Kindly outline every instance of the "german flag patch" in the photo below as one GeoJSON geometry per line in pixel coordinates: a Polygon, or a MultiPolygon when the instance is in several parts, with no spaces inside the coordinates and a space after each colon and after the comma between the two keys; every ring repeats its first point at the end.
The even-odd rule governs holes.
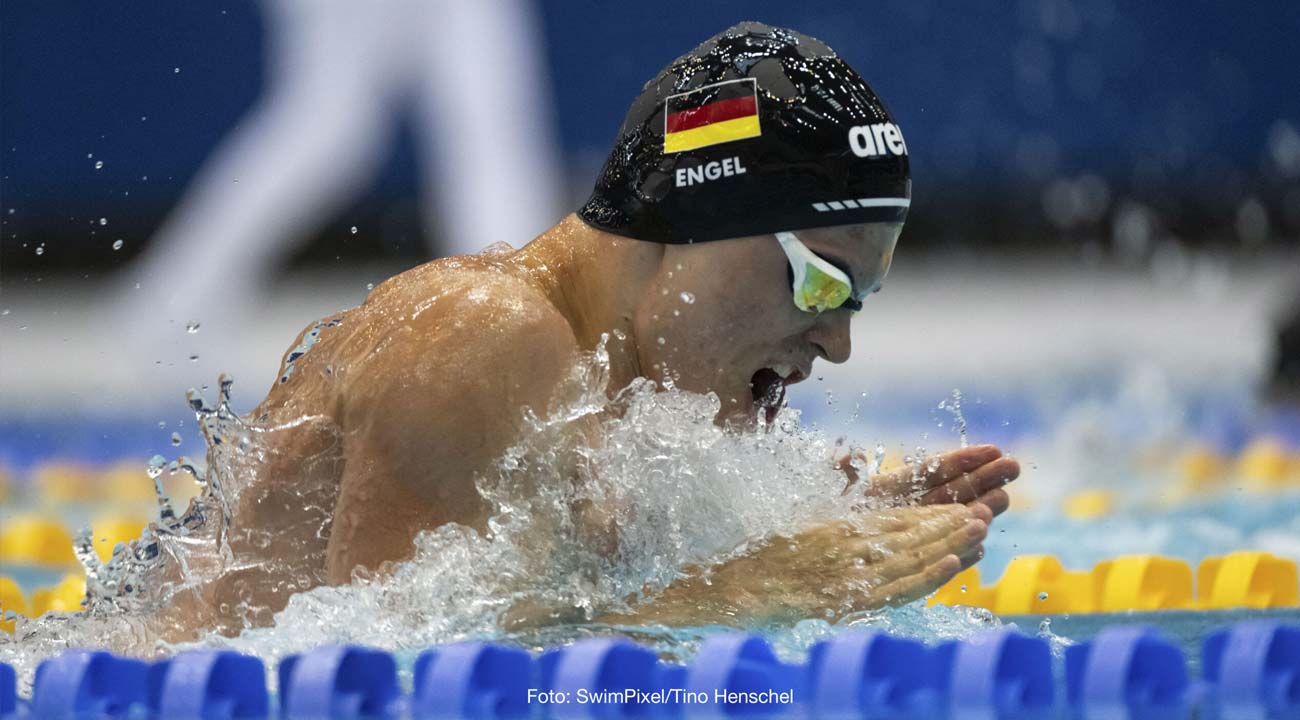
{"type": "Polygon", "coordinates": [[[756,81],[753,77],[717,83],[667,97],[665,108],[664,153],[675,153],[761,135],[757,106],[756,81]]]}

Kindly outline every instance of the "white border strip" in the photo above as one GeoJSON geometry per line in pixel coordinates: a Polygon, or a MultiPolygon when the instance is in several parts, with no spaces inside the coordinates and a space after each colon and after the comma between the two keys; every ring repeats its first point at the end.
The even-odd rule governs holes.
{"type": "Polygon", "coordinates": [[[820,212],[848,209],[882,207],[901,207],[906,208],[910,207],[910,198],[861,198],[856,200],[834,201],[812,203],[813,208],[820,212]]]}

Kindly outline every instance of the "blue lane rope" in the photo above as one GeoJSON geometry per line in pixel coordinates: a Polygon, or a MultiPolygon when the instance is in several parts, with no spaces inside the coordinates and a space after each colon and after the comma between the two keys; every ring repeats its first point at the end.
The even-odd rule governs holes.
{"type": "Polygon", "coordinates": [[[279,705],[271,703],[262,660],[228,651],[196,650],[152,663],[99,651],[68,651],[38,665],[31,700],[17,699],[15,671],[0,663],[0,718],[203,718],[462,718],[470,720],[529,718],[787,718],[791,720],[963,718],[1120,718],[1165,719],[1300,718],[1300,626],[1269,620],[1240,622],[1206,635],[1202,644],[1201,677],[1192,679],[1181,649],[1150,626],[1113,626],[1066,650],[1060,674],[1047,641],[1003,628],[935,646],[870,631],[846,632],[812,646],[804,664],[782,662],[760,635],[736,633],[708,638],[688,665],[661,662],[655,652],[621,637],[585,639],[535,655],[516,648],[480,642],[466,642],[427,650],[414,661],[414,691],[406,696],[399,686],[396,660],[389,653],[357,646],[324,646],[279,662],[279,705]],[[1064,676],[1064,694],[1057,691],[1055,678],[1064,676]]]}

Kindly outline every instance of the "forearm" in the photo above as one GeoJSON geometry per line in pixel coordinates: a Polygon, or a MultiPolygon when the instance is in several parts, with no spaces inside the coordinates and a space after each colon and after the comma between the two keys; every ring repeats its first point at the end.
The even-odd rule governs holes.
{"type": "Polygon", "coordinates": [[[724,597],[698,582],[689,580],[672,584],[659,594],[623,612],[607,612],[597,617],[595,622],[617,625],[657,624],[671,626],[708,625],[713,624],[741,626],[753,619],[753,608],[750,599],[724,597]]]}
{"type": "Polygon", "coordinates": [[[742,627],[803,617],[795,608],[800,591],[772,578],[756,586],[744,580],[759,577],[754,557],[741,555],[707,570],[694,566],[667,587],[625,611],[611,611],[597,617],[595,621],[610,624],[643,624],[650,623],[673,626],[720,624],[742,627]]]}

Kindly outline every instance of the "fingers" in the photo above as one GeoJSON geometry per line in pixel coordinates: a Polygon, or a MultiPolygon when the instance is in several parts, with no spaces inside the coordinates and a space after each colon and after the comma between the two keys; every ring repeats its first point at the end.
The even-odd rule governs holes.
{"type": "Polygon", "coordinates": [[[892,556],[913,551],[958,533],[970,523],[977,523],[981,527],[986,528],[986,523],[974,519],[970,509],[959,505],[950,505],[930,508],[947,512],[920,515],[921,519],[908,528],[897,532],[887,534],[867,542],[872,549],[880,551],[873,559],[877,562],[890,560],[892,556]]]}
{"type": "Polygon", "coordinates": [[[982,543],[960,555],[961,569],[964,570],[974,565],[984,557],[984,547],[982,543]]]}
{"type": "MultiPolygon", "coordinates": [[[[978,503],[971,506],[956,504],[900,508],[870,518],[828,523],[803,533],[788,545],[791,554],[781,561],[792,571],[827,585],[822,594],[842,611],[852,606],[856,611],[913,601],[932,591],[981,558],[993,512],[988,505],[978,503]],[[882,525],[895,529],[882,532],[882,525]]],[[[993,498],[984,498],[996,506],[993,498]]]]}
{"type": "Polygon", "coordinates": [[[994,515],[991,508],[979,502],[972,502],[965,505],[970,509],[972,516],[988,524],[993,521],[994,515]]]}
{"type": "Polygon", "coordinates": [[[929,465],[924,468],[923,473],[933,486],[972,471],[994,461],[1003,455],[997,445],[987,444],[959,449],[942,455],[938,464],[934,470],[929,470],[929,465]]]}
{"type": "Polygon", "coordinates": [[[971,552],[983,542],[987,536],[988,525],[981,520],[970,519],[960,528],[919,548],[901,552],[888,564],[892,566],[884,569],[887,576],[901,577],[922,572],[924,568],[949,555],[963,556],[971,552]]]}
{"type": "Polygon", "coordinates": [[[919,572],[926,566],[949,554],[964,554],[984,540],[987,535],[988,524],[972,517],[970,510],[961,506],[945,506],[949,508],[960,508],[961,512],[929,517],[907,530],[863,540],[852,552],[866,563],[867,570],[875,578],[873,584],[877,585],[919,572]]]}
{"type": "Polygon", "coordinates": [[[909,575],[881,586],[872,595],[874,600],[880,604],[899,605],[908,603],[923,597],[946,583],[961,570],[961,560],[955,555],[947,555],[915,574],[909,575]]]}
{"type": "Polygon", "coordinates": [[[917,600],[934,591],[949,581],[958,573],[976,564],[984,555],[983,539],[988,529],[979,521],[970,521],[981,526],[979,532],[966,532],[955,534],[945,542],[933,544],[925,550],[926,559],[920,562],[914,561],[908,565],[916,571],[885,583],[872,592],[872,601],[878,604],[901,605],[917,600]],[[953,552],[941,552],[944,546],[954,548],[953,552]]]}
{"type": "Polygon", "coordinates": [[[909,467],[874,477],[866,492],[875,495],[897,495],[911,490],[922,491],[941,486],[953,479],[969,473],[998,459],[1003,454],[997,446],[989,444],[960,449],[940,456],[937,463],[923,463],[915,467],[909,467]]]}
{"type": "Polygon", "coordinates": [[[976,516],[990,523],[994,518],[1006,511],[1010,505],[1009,493],[999,487],[986,493],[968,505],[976,516]]]}
{"type": "Polygon", "coordinates": [[[857,534],[868,535],[878,535],[886,533],[897,533],[910,530],[926,519],[945,517],[955,514],[964,517],[970,516],[945,505],[933,505],[929,506],[907,506],[875,510],[871,510],[869,516],[857,520],[857,534]]]}
{"type": "Polygon", "coordinates": [[[982,496],[995,488],[999,488],[1018,477],[1020,472],[1020,465],[1014,458],[1002,456],[970,472],[964,473],[925,493],[921,498],[922,504],[963,503],[970,502],[982,496]]]}

